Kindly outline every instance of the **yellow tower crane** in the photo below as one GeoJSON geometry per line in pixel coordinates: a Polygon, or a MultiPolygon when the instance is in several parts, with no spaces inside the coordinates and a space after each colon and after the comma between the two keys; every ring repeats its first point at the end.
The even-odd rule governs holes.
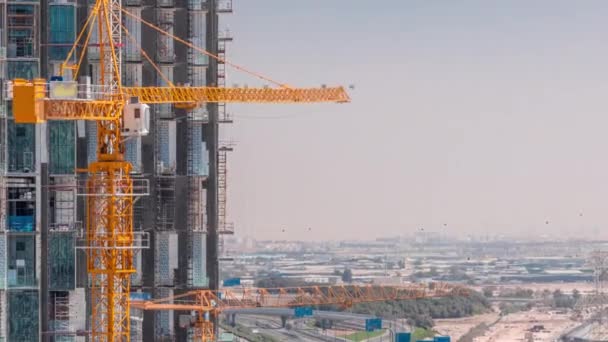
{"type": "MultiPolygon", "coordinates": [[[[130,334],[130,277],[135,271],[133,263],[134,235],[132,224],[134,187],[130,174],[132,166],[124,158],[124,140],[126,136],[145,135],[148,129],[150,104],[173,104],[179,108],[192,109],[210,102],[231,103],[293,103],[348,102],[349,98],[343,87],[302,89],[286,86],[223,60],[227,64],[275,84],[277,88],[232,88],[175,86],[170,81],[168,87],[123,87],[121,80],[121,41],[123,34],[132,39],[122,23],[122,15],[129,16],[147,26],[213,58],[219,58],[177,37],[126,11],[121,6],[121,0],[96,0],[85,23],[61,68],[60,77],[47,83],[44,79],[25,80],[19,79],[12,80],[13,115],[16,123],[39,123],[49,120],[97,120],[97,160],[88,166],[86,214],[87,266],[91,282],[91,341],[128,341],[130,334]],[[82,85],[70,80],[72,75],[78,75],[93,31],[97,32],[100,70],[100,85],[82,85]]],[[[166,78],[142,49],[142,55],[152,64],[162,77],[166,78]]]]}

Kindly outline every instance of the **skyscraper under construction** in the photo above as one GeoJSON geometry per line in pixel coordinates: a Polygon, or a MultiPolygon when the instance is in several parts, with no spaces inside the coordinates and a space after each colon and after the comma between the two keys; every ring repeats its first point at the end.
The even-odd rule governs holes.
{"type": "MultiPolygon", "coordinates": [[[[3,89],[0,105],[0,341],[84,341],[89,327],[88,281],[83,230],[85,203],[82,187],[85,175],[81,172],[96,156],[96,123],[53,120],[41,125],[15,124],[12,118],[12,106],[3,89]]],[[[216,288],[218,284],[218,244],[220,234],[231,234],[232,228],[226,221],[226,154],[230,149],[218,144],[218,124],[231,122],[224,104],[210,104],[191,111],[164,105],[154,105],[150,135],[143,137],[134,137],[126,141],[126,157],[133,165],[134,177],[145,189],[135,203],[134,223],[140,249],[135,255],[136,274],[132,277],[133,297],[165,297],[195,288],[216,288]]],[[[43,0],[39,1],[0,1],[0,83],[16,78],[49,78],[57,74],[90,10],[91,3],[86,1],[43,0]]],[[[128,86],[180,84],[224,86],[225,81],[225,65],[196,52],[124,15],[125,33],[121,44],[123,83],[128,86]],[[147,60],[147,56],[160,68],[160,75],[147,60]]],[[[215,0],[123,0],[122,6],[128,11],[223,58],[231,36],[218,29],[219,14],[232,12],[232,2],[215,0]]],[[[168,311],[144,313],[132,310],[132,341],[187,341],[190,331],[179,324],[179,317],[168,311]]],[[[91,42],[80,77],[89,77],[92,84],[100,83],[99,43],[93,30],[91,42]]]]}

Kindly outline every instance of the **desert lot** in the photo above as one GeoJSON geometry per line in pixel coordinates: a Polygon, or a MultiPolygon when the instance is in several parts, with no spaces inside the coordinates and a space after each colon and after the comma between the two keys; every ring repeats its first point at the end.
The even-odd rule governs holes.
{"type": "Polygon", "coordinates": [[[536,309],[529,311],[510,314],[502,318],[499,322],[488,329],[483,336],[477,337],[474,341],[479,342],[502,341],[500,342],[515,341],[528,341],[530,340],[544,342],[555,341],[565,332],[577,325],[577,322],[572,319],[570,314],[560,313],[552,310],[536,309]],[[532,331],[533,326],[543,326],[537,331],[532,331]]]}

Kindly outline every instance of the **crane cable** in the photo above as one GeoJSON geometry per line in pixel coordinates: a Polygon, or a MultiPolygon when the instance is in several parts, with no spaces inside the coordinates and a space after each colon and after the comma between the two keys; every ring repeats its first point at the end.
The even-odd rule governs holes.
{"type": "MultiPolygon", "coordinates": [[[[110,50],[110,56],[111,62],[113,67],[114,75],[118,92],[119,94],[122,87],[121,77],[120,72],[120,67],[118,64],[118,56],[115,48],[114,43],[111,37],[112,32],[112,28],[110,22],[110,15],[104,15],[104,20],[106,28],[106,33],[110,38],[110,42],[109,46],[110,50]]],[[[103,1],[104,12],[108,13],[110,12],[107,2],[103,1]]],[[[104,30],[100,30],[100,37],[102,32],[104,30]]],[[[105,69],[102,74],[103,78],[105,71],[105,69]]],[[[109,85],[112,86],[112,84],[109,85]]]]}
{"type": "MultiPolygon", "coordinates": [[[[121,27],[125,33],[127,37],[135,46],[142,54],[144,57],[159,74],[162,79],[171,87],[174,87],[174,85],[158,66],[149,56],[143,48],[139,45],[134,37],[130,33],[123,23],[121,23],[121,27]]],[[[112,14],[115,20],[119,20],[113,12],[112,14]]]]}
{"type": "Polygon", "coordinates": [[[160,33],[170,37],[179,42],[199,52],[236,69],[283,88],[291,88],[287,85],[269,78],[260,74],[247,69],[241,66],[228,61],[227,60],[209,52],[206,50],[196,46],[189,42],[174,35],[135,15],[127,11],[123,8],[120,10],[126,15],[142,23],[160,33]]]}
{"type": "Polygon", "coordinates": [[[79,42],[87,29],[89,28],[88,34],[87,34],[78,64],[73,68],[77,71],[76,74],[77,74],[84,56],[89,41],[91,36],[92,31],[91,27],[93,26],[97,16],[97,11],[98,13],[100,5],[98,2],[92,9],[77,37],[60,68],[60,75],[63,75],[64,68],[68,67],[68,62],[72,57],[77,47],[79,42]]]}

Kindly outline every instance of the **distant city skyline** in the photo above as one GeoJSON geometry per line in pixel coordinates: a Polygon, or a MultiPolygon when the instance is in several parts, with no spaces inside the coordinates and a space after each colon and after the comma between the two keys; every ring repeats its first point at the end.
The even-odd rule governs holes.
{"type": "MultiPolygon", "coordinates": [[[[608,23],[608,2],[596,0],[582,2],[551,0],[530,2],[438,1],[320,1],[288,2],[276,0],[235,1],[235,13],[227,23],[236,41],[228,48],[228,59],[292,85],[354,84],[352,104],[301,106],[230,106],[235,115],[235,125],[223,136],[238,143],[229,161],[229,214],[240,234],[269,238],[312,239],[371,238],[415,231],[419,227],[440,227],[445,223],[453,233],[553,234],[608,238],[604,228],[608,223],[608,105],[605,99],[608,88],[608,23]]],[[[230,69],[228,84],[264,84],[230,69]]]]}

